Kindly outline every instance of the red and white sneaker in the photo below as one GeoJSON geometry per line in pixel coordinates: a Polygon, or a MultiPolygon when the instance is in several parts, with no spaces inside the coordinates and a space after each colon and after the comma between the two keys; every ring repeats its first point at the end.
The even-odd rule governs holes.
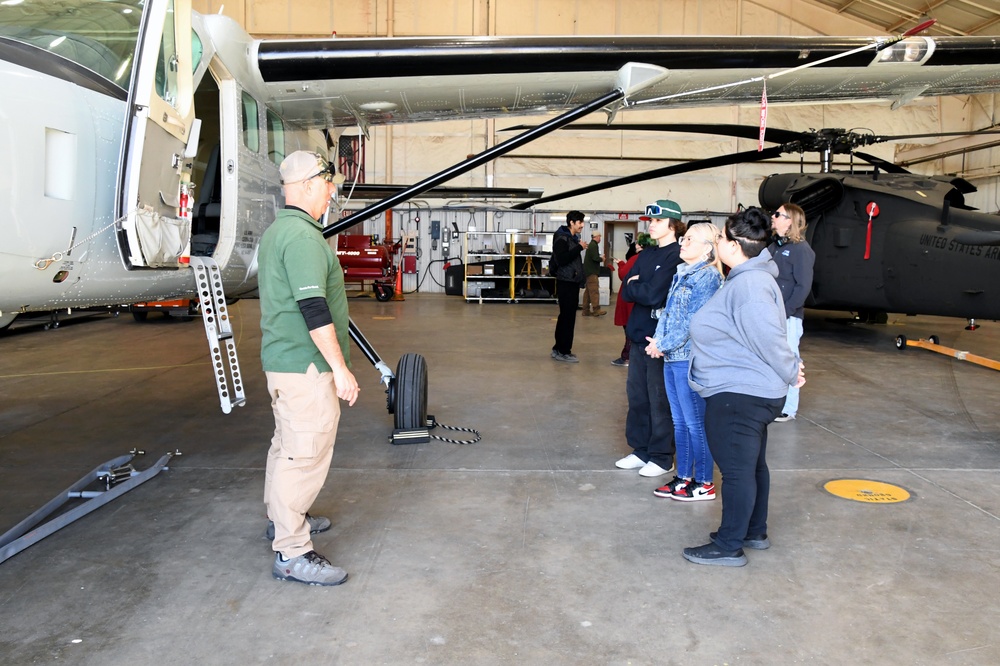
{"type": "Polygon", "coordinates": [[[683,487],[692,483],[692,480],[675,476],[670,482],[654,490],[653,494],[658,497],[663,498],[671,498],[678,488],[683,487]]]}
{"type": "Polygon", "coordinates": [[[715,499],[716,495],[714,483],[689,483],[676,489],[671,495],[671,499],[682,501],[698,501],[715,499]]]}

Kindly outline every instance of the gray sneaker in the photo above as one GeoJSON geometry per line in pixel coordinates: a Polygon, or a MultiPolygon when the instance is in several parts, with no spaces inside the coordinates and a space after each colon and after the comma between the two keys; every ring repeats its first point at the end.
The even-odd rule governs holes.
{"type": "MultiPolygon", "coordinates": [[[[310,530],[310,534],[317,534],[329,530],[331,526],[331,521],[325,517],[313,517],[307,513],[306,517],[310,530]]],[[[265,539],[273,541],[275,537],[275,529],[273,521],[268,521],[268,525],[264,537],[265,539]]]]}
{"type": "Polygon", "coordinates": [[[578,357],[571,353],[570,353],[568,354],[558,354],[553,356],[554,360],[570,363],[579,363],[578,357]]]}
{"type": "Polygon", "coordinates": [[[348,579],[348,575],[343,569],[334,566],[324,557],[313,550],[283,562],[280,553],[276,553],[272,570],[272,574],[275,579],[280,580],[304,583],[309,585],[330,586],[340,585],[348,579]]]}

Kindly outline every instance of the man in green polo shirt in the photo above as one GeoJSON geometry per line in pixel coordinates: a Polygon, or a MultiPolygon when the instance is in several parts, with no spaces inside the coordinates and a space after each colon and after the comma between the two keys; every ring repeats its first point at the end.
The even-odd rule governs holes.
{"type": "Polygon", "coordinates": [[[275,557],[271,575],[277,579],[316,585],[340,585],[349,575],[314,550],[310,534],[330,529],[329,519],[310,516],[307,512],[323,487],[331,463],[340,415],[340,398],[353,405],[359,394],[359,386],[349,367],[349,319],[343,273],[335,253],[322,235],[320,222],[342,178],[320,154],[297,150],[280,164],[286,204],[260,239],[258,281],[260,296],[262,343],[261,355],[275,420],[275,429],[267,459],[264,496],[275,557]]]}

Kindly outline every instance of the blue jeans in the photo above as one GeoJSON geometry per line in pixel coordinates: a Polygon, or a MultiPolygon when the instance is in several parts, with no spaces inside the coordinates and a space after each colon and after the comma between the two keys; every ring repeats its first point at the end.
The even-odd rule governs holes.
{"type": "Polygon", "coordinates": [[[705,430],[705,400],[691,389],[688,383],[689,360],[664,362],[664,376],[666,391],[673,419],[676,447],[677,476],[688,479],[692,478],[699,483],[712,483],[714,462],[708,446],[705,430]]]}
{"type": "MultiPolygon", "coordinates": [[[[788,317],[786,321],[786,333],[789,346],[794,355],[799,356],[799,343],[803,333],[803,320],[796,317],[788,317]]],[[[781,412],[789,416],[796,416],[799,404],[799,393],[800,389],[796,387],[789,387],[784,405],[781,412]]]]}

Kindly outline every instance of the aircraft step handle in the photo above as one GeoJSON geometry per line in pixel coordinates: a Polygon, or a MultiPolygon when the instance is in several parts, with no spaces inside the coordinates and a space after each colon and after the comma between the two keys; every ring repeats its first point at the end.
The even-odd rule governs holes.
{"type": "Polygon", "coordinates": [[[222,411],[229,414],[234,406],[242,406],[246,401],[233,332],[226,304],[220,269],[213,258],[200,256],[191,256],[190,264],[195,271],[196,283],[199,294],[202,315],[222,411]]]}

